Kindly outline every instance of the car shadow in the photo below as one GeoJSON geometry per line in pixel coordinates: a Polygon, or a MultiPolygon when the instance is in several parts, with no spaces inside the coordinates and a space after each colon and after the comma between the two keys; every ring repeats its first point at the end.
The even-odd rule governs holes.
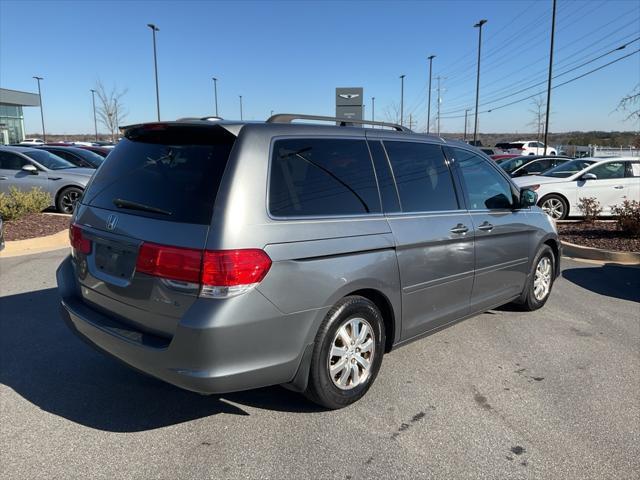
{"type": "Polygon", "coordinates": [[[273,387],[222,395],[205,396],[183,390],[129,369],[119,362],[93,350],[70,331],[58,314],[59,297],[56,289],[52,288],[0,298],[0,382],[45,411],[95,429],[117,432],[145,431],[222,413],[238,415],[250,415],[244,407],[295,412],[323,411],[298,394],[279,387],[273,387]]]}
{"type": "Polygon", "coordinates": [[[608,263],[603,265],[590,265],[582,267],[570,268],[564,269],[562,275],[564,279],[578,286],[598,294],[614,298],[636,302],[640,302],[640,268],[633,266],[629,266],[612,263],[608,263]]]}

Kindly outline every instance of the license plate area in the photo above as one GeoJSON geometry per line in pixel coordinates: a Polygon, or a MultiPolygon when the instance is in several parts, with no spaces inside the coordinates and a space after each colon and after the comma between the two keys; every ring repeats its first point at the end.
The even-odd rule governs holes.
{"type": "Polygon", "coordinates": [[[92,273],[95,277],[116,285],[123,286],[129,283],[134,274],[137,257],[137,250],[128,246],[102,239],[94,241],[95,253],[93,257],[92,273]]]}

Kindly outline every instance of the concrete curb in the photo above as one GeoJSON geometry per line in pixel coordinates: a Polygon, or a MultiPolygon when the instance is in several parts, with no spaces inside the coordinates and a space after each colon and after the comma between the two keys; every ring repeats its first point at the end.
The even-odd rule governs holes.
{"type": "Polygon", "coordinates": [[[640,253],[634,252],[626,252],[612,251],[577,245],[566,241],[562,241],[563,256],[581,259],[593,260],[603,262],[609,262],[628,265],[640,265],[640,253]]]}
{"type": "Polygon", "coordinates": [[[57,250],[70,247],[69,241],[68,230],[66,229],[55,234],[31,239],[11,241],[6,241],[4,249],[0,253],[0,258],[4,258],[41,253],[57,250]]]}

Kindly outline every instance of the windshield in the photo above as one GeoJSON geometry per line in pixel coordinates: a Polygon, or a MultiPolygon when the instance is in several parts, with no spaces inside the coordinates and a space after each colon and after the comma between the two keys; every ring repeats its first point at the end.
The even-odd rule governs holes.
{"type": "Polygon", "coordinates": [[[40,164],[48,169],[53,170],[58,170],[72,168],[78,168],[70,162],[59,157],[51,153],[44,150],[33,150],[25,151],[23,153],[40,164]]]}
{"type": "Polygon", "coordinates": [[[585,160],[579,159],[577,160],[569,161],[547,171],[542,174],[544,176],[560,178],[566,178],[571,176],[583,170],[591,165],[596,162],[593,160],[585,160]]]}
{"type": "Polygon", "coordinates": [[[526,157],[514,157],[516,158],[507,159],[499,164],[501,168],[502,168],[508,173],[512,172],[523,165],[527,162],[531,160],[526,157]]]}

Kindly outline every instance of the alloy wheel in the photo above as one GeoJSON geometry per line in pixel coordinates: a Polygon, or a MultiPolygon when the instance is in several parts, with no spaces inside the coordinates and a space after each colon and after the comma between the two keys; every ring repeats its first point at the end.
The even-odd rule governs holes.
{"type": "Polygon", "coordinates": [[[546,256],[541,258],[536,267],[533,286],[535,299],[539,301],[543,300],[549,293],[551,285],[552,271],[552,264],[550,259],[546,256]]]}
{"type": "Polygon", "coordinates": [[[370,324],[362,318],[352,318],[343,324],[336,332],[328,357],[328,363],[329,375],[335,386],[343,390],[350,390],[366,382],[370,376],[372,364],[375,352],[375,333],[370,324]]]}

